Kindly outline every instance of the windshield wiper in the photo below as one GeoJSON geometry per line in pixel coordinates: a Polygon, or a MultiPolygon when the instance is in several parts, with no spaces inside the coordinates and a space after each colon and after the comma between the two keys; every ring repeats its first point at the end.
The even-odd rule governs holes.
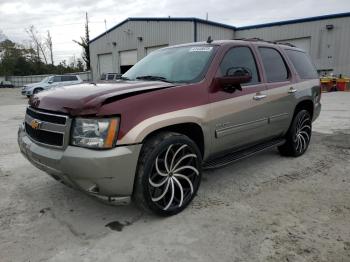
{"type": "Polygon", "coordinates": [[[131,80],[127,77],[124,77],[122,76],[118,79],[125,80],[131,80]]]}
{"type": "Polygon", "coordinates": [[[136,77],[136,79],[141,80],[150,80],[161,81],[165,82],[172,83],[172,82],[168,80],[164,77],[159,76],[147,75],[143,75],[145,76],[140,76],[136,77]]]}

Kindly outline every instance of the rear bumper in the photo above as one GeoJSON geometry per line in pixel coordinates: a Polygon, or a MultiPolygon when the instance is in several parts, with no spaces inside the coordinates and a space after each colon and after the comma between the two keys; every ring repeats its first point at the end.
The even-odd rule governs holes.
{"type": "Polygon", "coordinates": [[[141,144],[119,147],[109,150],[93,150],[77,147],[69,146],[63,150],[51,148],[36,144],[25,132],[22,125],[18,132],[18,142],[21,152],[33,165],[49,174],[51,176],[65,184],[94,196],[111,201],[119,201],[119,198],[128,202],[133,191],[134,180],[141,144]]]}

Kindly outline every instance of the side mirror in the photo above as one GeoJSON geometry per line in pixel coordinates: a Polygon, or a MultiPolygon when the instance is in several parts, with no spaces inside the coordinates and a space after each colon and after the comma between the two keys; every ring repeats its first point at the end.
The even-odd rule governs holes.
{"type": "Polygon", "coordinates": [[[247,83],[251,81],[252,77],[252,75],[249,69],[241,67],[232,67],[227,70],[226,75],[222,77],[218,77],[217,79],[223,91],[231,93],[235,92],[236,89],[242,91],[241,83],[242,84],[247,83]]]}
{"type": "Polygon", "coordinates": [[[47,82],[50,84],[52,84],[54,82],[51,80],[47,82]]]}

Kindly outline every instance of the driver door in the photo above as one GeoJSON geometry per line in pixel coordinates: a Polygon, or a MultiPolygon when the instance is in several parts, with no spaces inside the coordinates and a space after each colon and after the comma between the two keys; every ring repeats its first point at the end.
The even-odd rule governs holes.
{"type": "MultiPolygon", "coordinates": [[[[253,51],[249,46],[237,46],[229,49],[225,54],[216,73],[216,77],[220,77],[224,76],[234,68],[246,68],[251,74],[252,78],[250,82],[241,85],[242,89],[241,91],[237,89],[232,93],[227,92],[223,90],[222,86],[211,86],[210,101],[211,105],[210,112],[210,121],[212,141],[212,154],[220,153],[226,150],[237,149],[251,145],[260,142],[268,137],[268,117],[266,101],[267,93],[266,85],[262,80],[253,51]]],[[[213,85],[221,85],[217,81],[213,81],[213,85]]]]}

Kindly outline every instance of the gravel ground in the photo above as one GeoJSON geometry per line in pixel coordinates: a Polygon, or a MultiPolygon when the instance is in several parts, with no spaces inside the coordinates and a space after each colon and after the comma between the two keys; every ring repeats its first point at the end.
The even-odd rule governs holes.
{"type": "Polygon", "coordinates": [[[26,100],[19,95],[19,90],[0,89],[0,206],[0,261],[198,261],[326,261],[350,261],[350,93],[334,93],[322,94],[323,110],[320,117],[315,123],[311,145],[306,154],[298,159],[279,156],[277,150],[272,150],[221,169],[204,173],[203,181],[197,197],[185,211],[175,217],[163,218],[142,214],[134,205],[117,207],[105,205],[81,193],[70,189],[58,183],[31,165],[19,153],[16,138],[17,127],[23,118],[26,100]]]}

